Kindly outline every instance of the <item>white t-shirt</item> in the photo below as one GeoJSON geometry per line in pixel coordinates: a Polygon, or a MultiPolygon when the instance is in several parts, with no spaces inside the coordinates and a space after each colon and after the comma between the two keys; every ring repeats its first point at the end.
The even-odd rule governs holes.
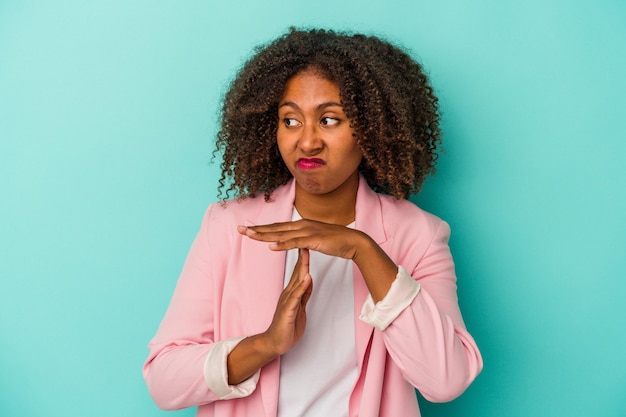
{"type": "MultiPolygon", "coordinates": [[[[315,251],[310,251],[310,274],[313,280],[312,294],[306,308],[307,320],[306,329],[302,338],[292,349],[281,357],[278,417],[348,417],[349,398],[358,377],[358,367],[356,355],[354,320],[354,303],[353,264],[351,260],[326,255],[315,251]]],[[[287,252],[284,282],[285,287],[290,279],[298,258],[298,250],[294,249],[287,252]]],[[[300,220],[300,216],[294,208],[293,220],[300,220]]],[[[353,223],[347,227],[355,227],[353,223]]]]}

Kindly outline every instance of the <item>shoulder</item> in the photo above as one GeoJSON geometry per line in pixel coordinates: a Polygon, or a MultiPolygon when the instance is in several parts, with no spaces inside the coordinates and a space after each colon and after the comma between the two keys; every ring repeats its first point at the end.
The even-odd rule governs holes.
{"type": "Polygon", "coordinates": [[[425,252],[434,245],[443,245],[447,247],[450,237],[451,231],[448,223],[437,216],[422,209],[412,202],[407,200],[398,200],[386,195],[379,195],[382,211],[382,216],[386,235],[402,246],[408,245],[409,249],[417,253],[425,252]]]}
{"type": "Polygon", "coordinates": [[[398,200],[392,196],[377,194],[379,199],[384,220],[387,225],[400,225],[404,228],[413,228],[428,229],[434,232],[444,221],[437,216],[424,210],[411,201],[403,199],[398,200]]]}
{"type": "Polygon", "coordinates": [[[390,252],[394,261],[403,266],[409,271],[414,271],[426,256],[434,253],[443,254],[446,260],[450,258],[449,242],[450,236],[450,228],[447,222],[437,216],[422,209],[412,202],[407,200],[398,200],[385,195],[379,195],[385,234],[391,242],[390,252]]]}
{"type": "Polygon", "coordinates": [[[247,217],[263,208],[264,205],[268,204],[261,195],[256,197],[249,197],[242,199],[234,199],[217,202],[210,204],[206,212],[206,217],[212,221],[227,221],[233,219],[238,219],[242,217],[247,217]]]}
{"type": "Polygon", "coordinates": [[[439,233],[448,234],[447,225],[442,219],[422,209],[412,202],[404,199],[397,199],[392,196],[376,193],[362,179],[357,198],[357,225],[379,243],[388,239],[392,239],[401,242],[416,241],[423,245],[431,242],[435,235],[439,233]]]}
{"type": "Polygon", "coordinates": [[[289,220],[293,209],[294,189],[292,182],[279,187],[273,191],[270,199],[266,201],[263,195],[251,196],[250,197],[227,200],[213,203],[208,208],[205,216],[205,220],[215,223],[238,224],[263,224],[289,220]]]}

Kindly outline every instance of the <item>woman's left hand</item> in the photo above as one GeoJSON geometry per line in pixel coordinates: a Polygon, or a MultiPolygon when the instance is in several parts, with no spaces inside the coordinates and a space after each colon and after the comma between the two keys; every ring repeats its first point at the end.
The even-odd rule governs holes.
{"type": "Polygon", "coordinates": [[[323,253],[327,255],[350,259],[355,262],[362,274],[369,291],[373,298],[374,302],[380,301],[387,293],[397,273],[397,267],[394,263],[376,242],[363,232],[343,226],[303,219],[296,221],[254,226],[238,226],[239,233],[257,241],[270,242],[270,250],[281,251],[297,248],[304,248],[323,253]]]}
{"type": "Polygon", "coordinates": [[[342,226],[315,221],[302,219],[295,221],[254,226],[238,226],[239,233],[257,241],[270,242],[270,249],[280,251],[298,248],[305,248],[333,256],[354,260],[358,253],[359,249],[369,237],[365,234],[357,230],[342,226]]]}

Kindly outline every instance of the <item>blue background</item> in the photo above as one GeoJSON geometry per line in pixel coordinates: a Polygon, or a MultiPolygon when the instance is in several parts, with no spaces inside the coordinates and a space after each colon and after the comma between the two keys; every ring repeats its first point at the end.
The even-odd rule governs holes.
{"type": "Polygon", "coordinates": [[[484,354],[485,370],[463,396],[449,404],[422,403],[423,416],[626,416],[626,332],[624,328],[626,284],[626,76],[626,3],[620,0],[582,1],[345,1],[337,2],[112,0],[35,2],[0,0],[0,416],[193,416],[193,409],[167,414],[153,406],[140,374],[147,343],[157,328],[206,205],[216,200],[218,167],[209,163],[216,126],[218,103],[232,75],[254,46],[284,32],[291,25],[349,29],[382,35],[409,48],[430,73],[444,112],[445,153],[440,159],[438,172],[413,201],[449,221],[453,230],[452,247],[458,267],[460,301],[467,324],[484,354]]]}

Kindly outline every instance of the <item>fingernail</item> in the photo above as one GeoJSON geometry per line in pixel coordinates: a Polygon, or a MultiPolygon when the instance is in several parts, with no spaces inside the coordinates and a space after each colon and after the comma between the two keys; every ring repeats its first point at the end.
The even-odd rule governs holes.
{"type": "Polygon", "coordinates": [[[237,228],[238,232],[242,233],[243,234],[253,234],[257,233],[257,232],[247,226],[242,225],[238,225],[237,228]]]}

